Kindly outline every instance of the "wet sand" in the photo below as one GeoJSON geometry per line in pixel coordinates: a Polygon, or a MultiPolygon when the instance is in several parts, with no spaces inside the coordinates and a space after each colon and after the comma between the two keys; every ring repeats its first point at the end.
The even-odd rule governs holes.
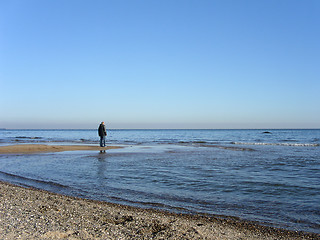
{"type": "Polygon", "coordinates": [[[137,208],[110,203],[65,196],[31,188],[25,188],[5,183],[0,181],[0,233],[1,239],[320,239],[320,235],[316,234],[297,232],[262,226],[251,222],[242,221],[236,218],[203,216],[199,215],[176,214],[163,211],[137,208]]]}
{"type": "Polygon", "coordinates": [[[32,144],[17,144],[19,145],[1,146],[0,147],[0,154],[22,153],[31,153],[52,152],[72,151],[87,150],[98,150],[102,151],[105,150],[121,148],[122,147],[114,146],[110,146],[104,147],[88,145],[52,145],[32,144]]]}

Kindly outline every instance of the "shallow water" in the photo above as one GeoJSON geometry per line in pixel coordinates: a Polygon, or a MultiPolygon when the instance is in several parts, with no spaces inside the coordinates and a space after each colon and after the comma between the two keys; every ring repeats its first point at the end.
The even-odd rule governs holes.
{"type": "MultiPolygon", "coordinates": [[[[319,145],[320,130],[272,130],[268,133],[264,130],[114,130],[108,132],[108,144],[119,144],[127,146],[122,149],[110,150],[105,153],[86,151],[21,155],[0,155],[0,179],[22,185],[32,186],[59,193],[143,207],[151,207],[178,212],[193,213],[204,213],[235,216],[244,219],[262,222],[268,225],[290,229],[320,233],[320,149],[319,145]]],[[[87,143],[98,143],[95,130],[54,131],[33,131],[14,130],[0,132],[0,139],[3,145],[19,142],[24,143],[77,143],[81,141],[87,143]]]]}

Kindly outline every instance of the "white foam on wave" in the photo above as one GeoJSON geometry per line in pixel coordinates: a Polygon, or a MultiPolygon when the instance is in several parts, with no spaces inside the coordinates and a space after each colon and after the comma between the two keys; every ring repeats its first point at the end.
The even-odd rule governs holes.
{"type": "Polygon", "coordinates": [[[241,145],[267,145],[282,146],[286,146],[303,147],[316,147],[320,146],[319,144],[303,143],[263,143],[247,142],[232,142],[232,144],[241,145]]]}

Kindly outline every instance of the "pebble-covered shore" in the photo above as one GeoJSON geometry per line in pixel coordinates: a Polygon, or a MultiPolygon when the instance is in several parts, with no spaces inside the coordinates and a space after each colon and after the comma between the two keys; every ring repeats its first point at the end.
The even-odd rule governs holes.
{"type": "Polygon", "coordinates": [[[320,239],[319,234],[297,232],[261,226],[256,224],[231,218],[221,218],[170,213],[162,211],[143,209],[109,203],[70,197],[39,190],[12,185],[4,182],[0,182],[0,239],[7,239],[320,239]]]}

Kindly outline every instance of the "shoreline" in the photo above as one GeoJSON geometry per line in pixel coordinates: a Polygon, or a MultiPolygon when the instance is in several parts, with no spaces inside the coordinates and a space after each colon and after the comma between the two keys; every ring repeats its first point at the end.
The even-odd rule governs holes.
{"type": "Polygon", "coordinates": [[[14,154],[18,153],[29,154],[37,153],[58,152],[69,151],[94,150],[103,151],[113,149],[117,149],[122,148],[124,147],[116,146],[110,146],[104,147],[89,145],[56,145],[36,144],[14,144],[16,145],[0,146],[0,154],[14,154]]]}
{"type": "Polygon", "coordinates": [[[117,204],[62,195],[33,188],[27,188],[0,181],[0,235],[5,239],[14,239],[18,238],[27,239],[60,239],[64,238],[73,239],[320,239],[320,234],[294,231],[271,227],[267,227],[259,224],[230,217],[222,218],[211,216],[200,215],[178,214],[160,210],[140,208],[117,204]]]}

